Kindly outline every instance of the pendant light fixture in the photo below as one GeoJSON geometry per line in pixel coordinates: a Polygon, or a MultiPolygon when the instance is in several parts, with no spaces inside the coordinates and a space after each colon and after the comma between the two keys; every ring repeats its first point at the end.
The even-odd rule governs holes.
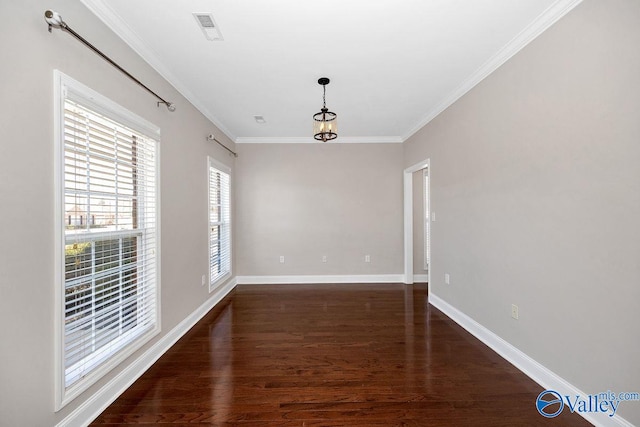
{"type": "Polygon", "coordinates": [[[313,119],[314,139],[324,142],[337,138],[337,114],[328,110],[326,107],[326,85],[330,82],[329,78],[323,77],[318,80],[318,84],[323,85],[323,107],[319,113],[314,114],[313,119]]]}

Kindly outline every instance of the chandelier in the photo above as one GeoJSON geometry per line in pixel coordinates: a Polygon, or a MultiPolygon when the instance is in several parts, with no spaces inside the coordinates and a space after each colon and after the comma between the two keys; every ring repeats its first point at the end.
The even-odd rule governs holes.
{"type": "Polygon", "coordinates": [[[318,84],[323,85],[323,107],[320,112],[313,115],[313,121],[314,139],[324,142],[337,138],[337,114],[328,110],[326,107],[326,85],[330,82],[329,78],[323,77],[318,80],[318,84]]]}

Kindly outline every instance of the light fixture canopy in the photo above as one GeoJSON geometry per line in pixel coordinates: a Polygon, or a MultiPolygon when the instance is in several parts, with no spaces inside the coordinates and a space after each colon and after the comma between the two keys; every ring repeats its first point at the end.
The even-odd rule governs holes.
{"type": "Polygon", "coordinates": [[[314,139],[324,142],[337,138],[337,114],[328,110],[326,107],[326,85],[330,83],[330,79],[322,76],[317,83],[323,86],[323,107],[320,112],[313,115],[313,123],[314,139]]]}

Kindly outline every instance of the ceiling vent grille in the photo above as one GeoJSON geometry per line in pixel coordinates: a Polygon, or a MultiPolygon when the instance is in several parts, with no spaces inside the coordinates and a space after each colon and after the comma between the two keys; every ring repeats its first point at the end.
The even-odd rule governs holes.
{"type": "Polygon", "coordinates": [[[214,19],[212,14],[208,13],[193,13],[194,18],[203,32],[206,38],[211,41],[220,41],[224,40],[220,31],[214,19]]]}

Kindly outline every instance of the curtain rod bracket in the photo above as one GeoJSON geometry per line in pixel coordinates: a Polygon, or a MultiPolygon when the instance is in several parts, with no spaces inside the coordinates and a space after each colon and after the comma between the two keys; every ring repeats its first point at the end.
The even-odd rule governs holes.
{"type": "Polygon", "coordinates": [[[54,11],[50,10],[46,10],[44,14],[45,20],[48,25],[48,31],[52,33],[52,27],[58,28],[66,31],[113,66],[150,93],[160,101],[156,105],[165,104],[169,112],[173,112],[176,108],[174,104],[165,100],[136,78],[101,51],[69,27],[62,19],[61,15],[54,11]]]}
{"type": "Polygon", "coordinates": [[[161,104],[165,104],[168,111],[173,112],[177,109],[176,108],[174,104],[170,102],[160,101],[158,101],[157,104],[158,108],[161,104]]]}

